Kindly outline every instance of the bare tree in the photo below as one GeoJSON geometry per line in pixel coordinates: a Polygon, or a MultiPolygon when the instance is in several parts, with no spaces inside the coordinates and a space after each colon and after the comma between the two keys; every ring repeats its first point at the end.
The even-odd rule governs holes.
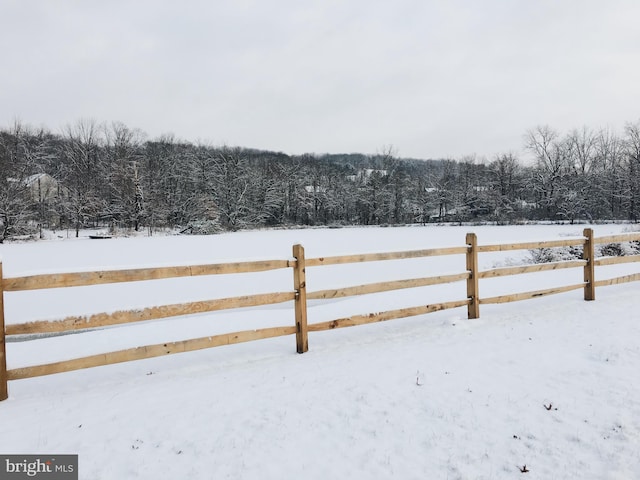
{"type": "Polygon", "coordinates": [[[490,188],[494,214],[498,220],[512,220],[518,209],[517,202],[521,184],[521,168],[517,158],[514,153],[509,152],[497,155],[493,161],[489,164],[489,184],[490,188]]]}
{"type": "Polygon", "coordinates": [[[26,128],[16,120],[9,131],[0,133],[0,243],[4,242],[10,236],[22,233],[26,230],[30,216],[28,188],[25,182],[33,167],[29,163],[24,153],[23,137],[26,133],[26,128]]]}
{"type": "Polygon", "coordinates": [[[99,158],[99,149],[103,141],[100,135],[101,129],[94,120],[81,119],[76,124],[67,126],[64,131],[64,141],[61,154],[64,165],[65,182],[71,193],[66,206],[68,212],[73,219],[76,237],[79,236],[79,230],[91,220],[95,221],[100,209],[100,184],[101,180],[99,158]]]}
{"type": "Polygon", "coordinates": [[[217,152],[213,166],[213,173],[214,195],[223,227],[232,230],[237,230],[246,226],[248,222],[249,204],[250,175],[247,160],[240,148],[224,147],[217,152]]]}
{"type": "Polygon", "coordinates": [[[108,184],[109,189],[106,200],[106,208],[113,222],[122,222],[128,227],[133,227],[135,231],[139,230],[146,218],[142,168],[142,147],[144,136],[140,130],[131,130],[122,123],[116,122],[105,128],[105,144],[106,158],[102,165],[108,184]]]}
{"type": "Polygon", "coordinates": [[[628,197],[627,208],[629,220],[637,221],[640,217],[640,121],[633,123],[627,123],[625,127],[624,148],[626,177],[628,181],[627,186],[628,197]]]}
{"type": "Polygon", "coordinates": [[[627,182],[624,165],[624,144],[618,135],[608,130],[601,130],[598,134],[594,164],[593,168],[594,174],[593,180],[600,191],[597,200],[600,204],[602,217],[612,218],[621,218],[623,205],[626,198],[625,187],[627,182]]]}
{"type": "Polygon", "coordinates": [[[541,126],[527,132],[525,140],[525,148],[535,155],[536,165],[533,174],[530,178],[532,187],[536,193],[538,202],[545,210],[547,218],[554,218],[557,212],[557,208],[560,201],[560,189],[567,166],[570,152],[570,145],[561,139],[558,132],[547,126],[541,126]]]}
{"type": "Polygon", "coordinates": [[[598,138],[596,134],[586,127],[584,127],[580,130],[573,130],[568,136],[566,141],[568,145],[569,153],[568,162],[571,169],[575,174],[583,176],[588,174],[592,169],[596,160],[598,138]]]}

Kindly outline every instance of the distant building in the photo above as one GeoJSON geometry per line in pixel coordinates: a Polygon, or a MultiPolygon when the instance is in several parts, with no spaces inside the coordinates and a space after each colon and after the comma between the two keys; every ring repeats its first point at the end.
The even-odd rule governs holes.
{"type": "Polygon", "coordinates": [[[304,187],[306,192],[310,194],[326,193],[327,191],[327,187],[322,186],[318,185],[308,185],[304,187]]]}
{"type": "Polygon", "coordinates": [[[59,184],[59,182],[47,173],[40,173],[29,176],[23,181],[28,190],[30,199],[35,202],[41,203],[50,201],[59,197],[67,190],[59,184]]]}
{"type": "Polygon", "coordinates": [[[381,169],[361,169],[354,175],[348,175],[346,178],[351,181],[355,182],[358,181],[362,181],[365,183],[369,180],[371,176],[376,175],[380,177],[388,176],[387,170],[381,169]]]}

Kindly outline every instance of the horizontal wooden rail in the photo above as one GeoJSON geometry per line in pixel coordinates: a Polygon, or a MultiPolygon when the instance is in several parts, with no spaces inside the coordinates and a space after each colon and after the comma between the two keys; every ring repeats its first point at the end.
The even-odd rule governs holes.
{"type": "Polygon", "coordinates": [[[629,282],[640,281],[640,273],[635,273],[637,274],[632,274],[614,278],[601,280],[595,282],[596,287],[604,286],[608,286],[620,284],[629,282]]]}
{"type": "Polygon", "coordinates": [[[461,254],[465,254],[469,247],[451,247],[449,248],[438,248],[398,252],[376,253],[351,255],[327,257],[323,257],[306,259],[306,266],[311,267],[327,265],[332,265],[367,262],[393,260],[398,260],[425,257],[461,254]]]}
{"type": "Polygon", "coordinates": [[[640,255],[629,255],[631,256],[608,257],[600,257],[595,260],[595,266],[601,266],[627,263],[640,262],[640,255]]]}
{"type": "Polygon", "coordinates": [[[310,332],[315,331],[315,332],[339,328],[361,325],[401,318],[426,314],[447,309],[462,307],[468,305],[470,300],[466,299],[464,300],[433,304],[399,309],[382,312],[359,315],[323,322],[316,323],[307,325],[310,332]]]}
{"type": "Polygon", "coordinates": [[[4,278],[4,291],[18,291],[70,287],[86,286],[126,282],[142,281],[206,275],[229,274],[259,272],[292,267],[296,262],[292,260],[265,260],[258,261],[226,263],[203,265],[132,269],[120,270],[109,270],[93,272],[84,272],[41,274],[28,276],[4,278]]]}
{"type": "Polygon", "coordinates": [[[7,335],[50,333],[88,329],[143,321],[229,309],[281,303],[294,300],[296,292],[283,292],[281,293],[271,293],[242,296],[152,307],[136,310],[119,311],[111,313],[100,313],[83,316],[74,316],[55,321],[37,321],[19,324],[10,324],[5,327],[7,335]]]}
{"type": "Polygon", "coordinates": [[[550,295],[557,294],[579,289],[584,289],[585,283],[576,284],[567,286],[555,287],[541,290],[518,293],[480,299],[480,304],[498,304],[531,299],[550,295]]]}
{"type": "Polygon", "coordinates": [[[496,268],[490,270],[482,271],[478,273],[479,278],[490,278],[529,273],[548,271],[570,268],[584,267],[587,262],[583,260],[573,260],[569,261],[565,261],[548,263],[496,268]]]}
{"type": "Polygon", "coordinates": [[[285,327],[274,327],[262,329],[236,332],[167,343],[140,347],[100,354],[69,360],[41,365],[18,368],[7,371],[8,380],[14,380],[41,376],[95,367],[180,353],[245,342],[294,334],[296,330],[295,325],[285,327]]]}
{"type": "Polygon", "coordinates": [[[518,250],[561,247],[583,245],[586,243],[586,239],[582,238],[576,238],[574,239],[559,240],[521,243],[507,244],[499,244],[478,246],[478,253],[518,250]]]}
{"type": "Polygon", "coordinates": [[[307,299],[328,299],[377,293],[402,289],[414,288],[455,282],[465,280],[469,278],[470,272],[464,272],[466,273],[411,279],[400,280],[360,285],[338,289],[330,289],[312,292],[307,292],[307,299]]]}
{"type": "Polygon", "coordinates": [[[640,241],[640,232],[631,233],[614,235],[599,237],[594,237],[594,243],[598,244],[609,243],[615,243],[635,241],[640,241]]]}

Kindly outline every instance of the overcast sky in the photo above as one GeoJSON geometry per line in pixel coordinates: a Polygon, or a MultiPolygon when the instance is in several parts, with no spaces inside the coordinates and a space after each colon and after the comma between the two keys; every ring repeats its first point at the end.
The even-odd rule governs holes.
{"type": "Polygon", "coordinates": [[[120,121],[153,137],[172,132],[180,139],[274,150],[292,154],[354,152],[373,153],[393,144],[399,156],[422,158],[460,157],[471,153],[491,159],[497,152],[521,152],[525,130],[545,123],[563,132],[585,125],[595,129],[605,126],[621,132],[625,122],[640,121],[640,0],[388,0],[237,0],[233,1],[85,0],[0,0],[0,127],[7,127],[16,119],[57,132],[84,117],[103,122],[120,121]]]}

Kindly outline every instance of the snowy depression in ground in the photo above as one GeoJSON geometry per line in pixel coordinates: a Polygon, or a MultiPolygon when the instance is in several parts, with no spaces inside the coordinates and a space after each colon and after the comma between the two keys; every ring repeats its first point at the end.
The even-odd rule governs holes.
{"type": "MultiPolygon", "coordinates": [[[[0,403],[0,452],[4,454],[78,454],[80,479],[148,479],[191,478],[232,479],[332,478],[395,479],[634,479],[640,477],[640,301],[638,282],[598,288],[595,301],[584,302],[582,290],[521,302],[481,306],[479,320],[466,320],[466,307],[364,326],[310,333],[308,353],[295,354],[295,335],[11,382],[8,400],[0,403]]],[[[479,245],[582,237],[583,225],[545,225],[508,227],[483,226],[321,229],[243,232],[211,236],[55,240],[2,246],[4,277],[39,273],[213,263],[242,260],[291,258],[293,243],[304,244],[307,257],[463,246],[466,232],[476,232],[479,245]]],[[[211,276],[5,294],[6,324],[241,295],[293,290],[291,269],[251,274],[211,276]]],[[[139,346],[271,326],[294,325],[292,303],[278,305],[179,317],[50,338],[6,343],[8,369],[36,365],[139,346]]],[[[465,272],[464,255],[311,268],[307,269],[307,289],[314,290],[385,281],[465,272]]],[[[465,281],[451,284],[309,303],[309,323],[398,308],[465,299],[465,281]]],[[[480,281],[481,298],[582,282],[582,268],[480,281]]],[[[480,269],[530,263],[530,251],[480,255],[480,269]]],[[[597,275],[607,278],[640,271],[639,263],[598,268],[597,275]]],[[[634,227],[622,225],[593,225],[596,236],[624,233],[634,227]]]]}

